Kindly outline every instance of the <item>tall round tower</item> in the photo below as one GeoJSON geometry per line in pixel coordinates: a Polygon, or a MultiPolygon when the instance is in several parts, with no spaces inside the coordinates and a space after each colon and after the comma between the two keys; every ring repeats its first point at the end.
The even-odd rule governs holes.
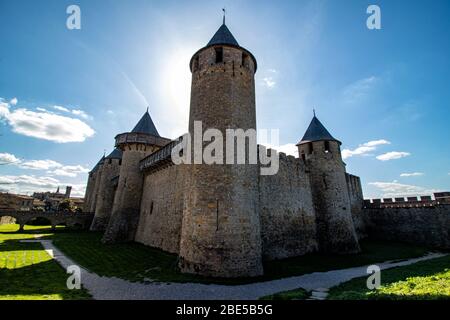
{"type": "Polygon", "coordinates": [[[306,164],[307,169],[309,172],[314,204],[316,213],[317,235],[320,250],[324,252],[339,253],[354,253],[360,250],[351,214],[351,204],[346,181],[345,170],[345,165],[342,160],[340,148],[341,142],[332,137],[315,115],[314,116],[306,132],[301,141],[297,144],[300,156],[306,164]]]}
{"type": "MultiPolygon", "coordinates": [[[[258,202],[258,167],[253,164],[203,164],[191,164],[189,176],[190,192],[185,198],[180,247],[180,267],[183,272],[222,277],[255,276],[262,274],[261,244],[258,202]]],[[[224,23],[214,35],[207,45],[195,53],[190,62],[192,77],[189,126],[189,132],[194,139],[194,121],[201,121],[203,131],[213,128],[219,130],[225,138],[227,129],[256,129],[255,90],[254,76],[257,66],[256,59],[249,51],[241,47],[224,23]]]]}
{"type": "Polygon", "coordinates": [[[86,191],[85,204],[86,212],[94,213],[95,212],[97,196],[101,178],[104,161],[104,154],[99,161],[94,167],[89,174],[89,178],[87,187],[86,191]]]}
{"type": "Polygon", "coordinates": [[[170,140],[160,137],[147,110],[143,116],[131,132],[119,134],[115,137],[116,141],[116,147],[122,151],[122,158],[117,189],[114,199],[111,216],[103,238],[103,242],[110,243],[134,240],[134,236],[138,225],[140,204],[143,184],[143,175],[140,170],[139,163],[142,159],[160,148],[169,142],[170,140]]]}
{"type": "Polygon", "coordinates": [[[113,204],[115,189],[114,185],[111,180],[119,175],[122,158],[122,149],[116,148],[104,159],[103,163],[102,174],[100,180],[100,185],[98,191],[96,208],[95,209],[95,214],[91,225],[90,230],[95,231],[104,231],[110,219],[113,204]]]}

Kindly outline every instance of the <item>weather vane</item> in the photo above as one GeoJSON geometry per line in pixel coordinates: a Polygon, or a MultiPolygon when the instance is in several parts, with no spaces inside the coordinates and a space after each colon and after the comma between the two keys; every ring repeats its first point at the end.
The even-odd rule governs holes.
{"type": "Polygon", "coordinates": [[[226,12],[225,6],[223,9],[222,7],[223,15],[223,24],[225,24],[225,20],[226,12]]]}

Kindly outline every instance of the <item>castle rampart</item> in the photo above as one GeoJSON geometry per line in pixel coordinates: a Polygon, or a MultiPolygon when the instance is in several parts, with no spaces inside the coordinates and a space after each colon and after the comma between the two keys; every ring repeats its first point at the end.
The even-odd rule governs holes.
{"type": "Polygon", "coordinates": [[[285,258],[302,255],[309,252],[317,251],[316,228],[315,213],[312,200],[311,187],[304,163],[300,159],[280,153],[278,174],[272,175],[264,175],[259,177],[259,193],[263,258],[268,260],[285,258]]]}

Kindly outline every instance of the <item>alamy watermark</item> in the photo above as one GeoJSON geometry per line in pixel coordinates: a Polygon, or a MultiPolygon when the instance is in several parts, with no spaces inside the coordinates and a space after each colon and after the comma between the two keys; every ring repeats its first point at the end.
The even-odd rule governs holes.
{"type": "Polygon", "coordinates": [[[80,30],[81,28],[81,10],[79,6],[77,5],[71,5],[67,7],[66,12],[69,15],[66,21],[66,27],[70,30],[80,30]]]}
{"type": "MultiPolygon", "coordinates": [[[[175,146],[171,152],[172,162],[177,165],[180,164],[206,164],[211,165],[216,164],[220,165],[225,164],[253,165],[260,164],[260,175],[274,175],[278,172],[279,166],[279,154],[276,152],[268,152],[265,147],[257,144],[257,131],[254,129],[225,129],[225,137],[220,129],[210,128],[203,131],[202,121],[194,121],[194,125],[193,138],[189,132],[182,137],[180,143],[175,146]]],[[[273,129],[270,133],[270,143],[273,145],[278,145],[279,137],[279,129],[273,129]]],[[[268,130],[260,130],[259,133],[262,141],[267,142],[268,138],[268,130]]]]}
{"type": "Polygon", "coordinates": [[[368,278],[366,282],[366,287],[370,290],[378,289],[381,285],[381,270],[379,266],[377,265],[371,265],[367,267],[367,274],[371,274],[368,278]]]}
{"type": "Polygon", "coordinates": [[[77,289],[81,289],[81,270],[79,266],[75,265],[70,265],[69,267],[68,265],[66,272],[70,275],[66,281],[66,285],[69,290],[77,289]]]}
{"type": "Polygon", "coordinates": [[[370,14],[366,21],[367,28],[370,30],[380,30],[381,28],[381,8],[377,5],[369,5],[367,9],[367,14],[370,14]]]}

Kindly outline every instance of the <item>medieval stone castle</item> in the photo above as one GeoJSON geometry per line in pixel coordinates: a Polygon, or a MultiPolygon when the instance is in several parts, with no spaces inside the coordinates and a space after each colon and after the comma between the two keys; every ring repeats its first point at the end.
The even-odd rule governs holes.
{"type": "MultiPolygon", "coordinates": [[[[103,242],[108,243],[134,241],[179,255],[180,271],[210,276],[227,277],[257,276],[263,274],[263,261],[298,256],[317,251],[333,253],[357,253],[360,249],[358,239],[363,235],[363,196],[359,177],[347,173],[340,152],[341,142],[333,137],[315,115],[298,145],[299,158],[279,153],[279,172],[274,175],[259,175],[260,164],[189,164],[175,165],[171,160],[171,151],[178,141],[161,137],[147,111],[130,132],[118,134],[115,138],[115,149],[107,156],[102,157],[90,173],[87,187],[84,211],[96,213],[90,230],[104,231],[103,242]]],[[[251,52],[240,46],[224,23],[208,43],[194,54],[190,62],[192,77],[189,128],[189,133],[193,134],[193,121],[202,121],[203,129],[215,128],[224,133],[227,128],[256,129],[255,83],[254,76],[257,69],[257,61],[251,52]]]]}

